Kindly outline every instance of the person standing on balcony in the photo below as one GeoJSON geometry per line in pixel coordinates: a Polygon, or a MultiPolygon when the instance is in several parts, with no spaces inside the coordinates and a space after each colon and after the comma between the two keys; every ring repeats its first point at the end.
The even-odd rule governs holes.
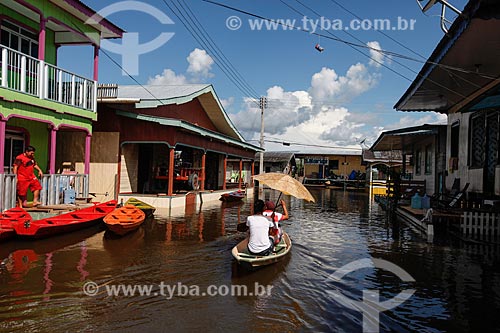
{"type": "Polygon", "coordinates": [[[38,172],[38,177],[42,178],[43,172],[37,164],[34,157],[35,151],[36,149],[32,146],[27,146],[24,153],[17,156],[14,162],[13,173],[17,175],[17,198],[19,207],[27,207],[27,192],[29,188],[34,194],[33,207],[42,204],[39,201],[40,190],[43,188],[34,173],[35,168],[38,172]]]}

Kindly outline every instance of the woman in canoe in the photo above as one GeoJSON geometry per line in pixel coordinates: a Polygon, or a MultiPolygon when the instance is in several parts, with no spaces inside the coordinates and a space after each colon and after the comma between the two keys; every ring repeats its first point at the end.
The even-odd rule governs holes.
{"type": "Polygon", "coordinates": [[[254,215],[248,216],[246,224],[249,228],[249,234],[248,250],[250,254],[258,256],[264,256],[272,253],[274,246],[274,238],[269,235],[275,224],[262,214],[265,208],[265,203],[261,200],[257,200],[254,204],[254,215]]]}
{"type": "Polygon", "coordinates": [[[280,205],[283,209],[283,213],[276,212],[276,207],[274,201],[265,201],[266,208],[263,213],[264,216],[271,218],[274,223],[274,227],[271,233],[274,239],[274,243],[277,244],[281,241],[283,231],[278,222],[289,219],[288,211],[284,200],[282,198],[280,201],[280,205]]]}

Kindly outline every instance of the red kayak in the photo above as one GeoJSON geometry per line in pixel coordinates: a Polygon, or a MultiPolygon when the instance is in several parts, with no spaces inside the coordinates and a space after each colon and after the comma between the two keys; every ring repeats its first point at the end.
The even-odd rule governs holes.
{"type": "Polygon", "coordinates": [[[97,223],[104,217],[115,209],[117,203],[114,199],[107,202],[84,208],[70,212],[38,220],[26,219],[17,221],[14,226],[15,231],[18,236],[29,238],[41,238],[72,231],[87,227],[97,223]]]}
{"type": "Polygon", "coordinates": [[[24,209],[20,208],[13,208],[8,210],[1,214],[0,219],[0,241],[12,238],[14,237],[16,233],[14,227],[20,220],[22,222],[27,221],[31,221],[31,217],[24,209]]]}

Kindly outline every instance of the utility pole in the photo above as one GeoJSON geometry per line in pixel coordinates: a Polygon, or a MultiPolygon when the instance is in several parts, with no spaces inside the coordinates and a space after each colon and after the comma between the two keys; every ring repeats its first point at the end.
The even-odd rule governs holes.
{"type": "MultiPolygon", "coordinates": [[[[260,99],[260,103],[259,103],[261,111],[261,123],[260,142],[260,148],[264,150],[264,111],[267,106],[267,98],[265,97],[261,97],[260,99]]],[[[263,174],[264,172],[264,152],[262,151],[261,150],[260,155],[259,174],[263,174]]],[[[264,199],[263,192],[263,186],[259,181],[259,189],[258,198],[263,200],[264,199]]]]}

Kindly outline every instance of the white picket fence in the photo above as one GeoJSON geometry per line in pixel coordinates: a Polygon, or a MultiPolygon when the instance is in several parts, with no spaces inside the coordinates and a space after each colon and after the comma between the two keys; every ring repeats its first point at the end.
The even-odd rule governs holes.
{"type": "Polygon", "coordinates": [[[500,212],[491,212],[467,211],[462,214],[460,225],[460,229],[463,235],[472,238],[482,240],[490,240],[494,239],[499,240],[500,238],[500,212]]]}

